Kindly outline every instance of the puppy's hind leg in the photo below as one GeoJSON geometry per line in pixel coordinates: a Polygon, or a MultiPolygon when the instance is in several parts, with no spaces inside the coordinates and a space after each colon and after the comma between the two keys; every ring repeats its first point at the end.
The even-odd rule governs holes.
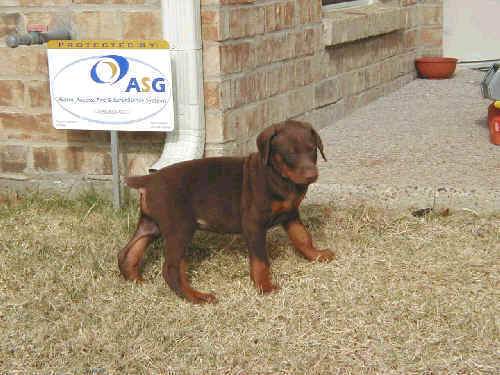
{"type": "Polygon", "coordinates": [[[179,224],[176,228],[175,232],[165,234],[165,262],[163,266],[163,276],[168,285],[175,293],[191,302],[200,304],[207,303],[215,303],[216,299],[213,295],[200,292],[192,288],[188,281],[186,272],[187,268],[186,261],[186,251],[196,228],[186,225],[179,224]]]}
{"type": "Polygon", "coordinates": [[[144,281],[139,272],[139,263],[142,258],[145,251],[152,241],[160,235],[160,231],[156,223],[149,217],[142,215],[141,216],[135,233],[127,245],[118,255],[118,263],[121,273],[126,280],[134,280],[138,282],[142,282],[144,281]]]}

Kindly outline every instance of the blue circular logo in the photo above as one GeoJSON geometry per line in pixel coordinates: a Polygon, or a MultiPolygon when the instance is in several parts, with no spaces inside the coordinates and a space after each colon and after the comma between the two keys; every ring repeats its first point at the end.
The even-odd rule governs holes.
{"type": "Polygon", "coordinates": [[[129,69],[129,63],[124,57],[116,55],[108,55],[104,56],[101,56],[99,61],[94,64],[90,72],[91,77],[94,82],[102,84],[105,83],[109,84],[113,84],[117,82],[123,78],[127,73],[129,69]]]}

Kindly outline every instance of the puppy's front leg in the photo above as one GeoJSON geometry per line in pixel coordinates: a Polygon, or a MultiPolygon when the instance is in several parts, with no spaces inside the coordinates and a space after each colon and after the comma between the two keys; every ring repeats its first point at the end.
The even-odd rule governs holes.
{"type": "Polygon", "coordinates": [[[335,257],[334,253],[328,250],[319,251],[313,245],[311,236],[297,215],[296,218],[282,225],[288,234],[296,251],[300,253],[309,260],[316,260],[322,262],[328,262],[334,259],[335,257]]]}
{"type": "Polygon", "coordinates": [[[256,288],[263,294],[267,294],[275,290],[279,290],[279,286],[272,283],[270,279],[270,265],[268,253],[266,245],[266,229],[254,226],[243,231],[248,244],[250,259],[250,276],[256,288]]]}

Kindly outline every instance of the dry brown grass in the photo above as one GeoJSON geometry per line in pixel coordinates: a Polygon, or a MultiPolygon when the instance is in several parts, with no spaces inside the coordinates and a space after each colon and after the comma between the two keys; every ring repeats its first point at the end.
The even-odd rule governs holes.
{"type": "Polygon", "coordinates": [[[499,294],[500,216],[477,217],[470,212],[454,212],[448,217],[432,216],[419,220],[404,212],[394,212],[363,206],[340,208],[332,206],[304,206],[303,216],[319,247],[335,249],[339,260],[329,264],[309,263],[295,254],[282,230],[278,228],[268,234],[273,263],[273,274],[283,290],[270,296],[260,297],[250,283],[245,245],[239,237],[199,233],[191,247],[190,275],[193,285],[202,291],[214,292],[220,301],[217,305],[195,306],[178,299],[165,285],[161,277],[161,244],[157,242],[147,255],[143,270],[150,283],[141,286],[125,282],[120,278],[116,263],[116,253],[127,241],[134,228],[137,212],[135,204],[115,214],[111,207],[90,194],[75,202],[53,197],[31,196],[15,202],[0,203],[0,374],[312,374],[500,374],[499,323],[499,294]]]}

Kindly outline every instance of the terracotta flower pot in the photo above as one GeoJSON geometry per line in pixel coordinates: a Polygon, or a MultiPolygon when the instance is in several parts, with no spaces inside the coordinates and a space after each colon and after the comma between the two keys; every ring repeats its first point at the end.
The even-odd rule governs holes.
{"type": "Polygon", "coordinates": [[[442,79],[451,77],[455,71],[457,62],[458,60],[455,58],[437,57],[435,58],[427,57],[425,58],[419,58],[415,60],[416,67],[420,77],[424,78],[437,79],[442,79]]]}

